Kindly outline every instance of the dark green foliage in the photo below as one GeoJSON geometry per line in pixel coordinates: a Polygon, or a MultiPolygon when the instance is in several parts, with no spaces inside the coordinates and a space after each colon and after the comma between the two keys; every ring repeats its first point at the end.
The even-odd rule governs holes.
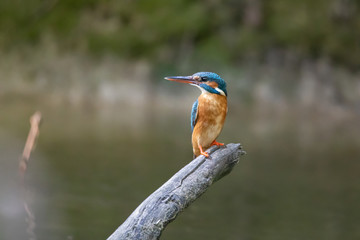
{"type": "Polygon", "coordinates": [[[20,44],[39,43],[44,35],[49,34],[58,40],[60,45],[69,46],[85,45],[90,52],[99,54],[110,52],[127,57],[151,58],[161,62],[172,61],[187,52],[195,59],[205,59],[221,63],[228,63],[242,59],[247,56],[255,56],[260,58],[271,49],[284,49],[295,53],[302,57],[328,57],[342,64],[359,67],[360,59],[360,26],[359,1],[343,0],[305,0],[299,1],[269,0],[185,1],[175,0],[170,2],[163,0],[146,1],[114,0],[101,1],[97,0],[51,0],[47,1],[33,0],[22,1],[18,0],[5,0],[0,2],[0,43],[2,48],[15,47],[20,44]]]}

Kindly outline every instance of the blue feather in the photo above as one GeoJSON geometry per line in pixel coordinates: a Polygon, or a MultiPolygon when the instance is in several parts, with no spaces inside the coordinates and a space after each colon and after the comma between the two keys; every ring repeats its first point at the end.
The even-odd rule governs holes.
{"type": "Polygon", "coordinates": [[[199,86],[204,89],[208,92],[216,94],[220,94],[220,92],[218,92],[218,91],[211,87],[206,84],[200,84],[199,86]]]}
{"type": "MultiPolygon", "coordinates": [[[[226,83],[218,74],[210,72],[199,72],[192,75],[193,76],[197,76],[204,77],[209,81],[214,81],[218,84],[218,88],[222,90],[225,94],[227,97],[226,83]]],[[[205,84],[200,84],[200,87],[204,88],[207,91],[211,93],[220,94],[219,92],[209,86],[208,86],[205,84]]]]}
{"type": "Polygon", "coordinates": [[[193,131],[195,124],[196,124],[197,116],[198,100],[196,100],[193,105],[192,107],[191,116],[191,130],[193,131]]]}

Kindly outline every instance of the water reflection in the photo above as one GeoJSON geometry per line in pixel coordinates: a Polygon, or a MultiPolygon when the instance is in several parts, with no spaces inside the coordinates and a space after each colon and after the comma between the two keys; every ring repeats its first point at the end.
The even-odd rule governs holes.
{"type": "MultiPolygon", "coordinates": [[[[157,105],[145,116],[134,109],[125,105],[99,106],[95,104],[75,107],[60,103],[54,105],[33,99],[27,103],[10,101],[1,104],[6,114],[1,117],[1,195],[0,201],[1,239],[25,239],[24,213],[17,207],[16,182],[16,168],[28,127],[27,120],[36,106],[43,112],[44,120],[37,148],[33,155],[27,178],[32,190],[32,205],[37,217],[36,233],[39,239],[81,239],[105,239],[126,219],[138,204],[192,158],[190,139],[189,111],[192,99],[186,98],[183,105],[157,105]]],[[[360,147],[360,130],[357,117],[351,116],[338,119],[324,112],[291,111],[287,108],[274,112],[238,105],[235,99],[231,100],[229,116],[220,140],[227,142],[241,142],[248,153],[230,175],[220,181],[168,226],[163,235],[163,239],[354,239],[360,238],[360,206],[360,186],[358,182],[360,147]]]]}

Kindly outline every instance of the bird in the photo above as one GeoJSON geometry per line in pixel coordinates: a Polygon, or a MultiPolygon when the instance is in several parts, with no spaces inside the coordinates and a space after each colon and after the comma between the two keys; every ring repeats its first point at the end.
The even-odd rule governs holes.
{"type": "Polygon", "coordinates": [[[205,151],[205,150],[214,145],[221,146],[225,145],[216,141],[217,138],[222,130],[228,110],[227,103],[227,96],[226,83],[218,74],[211,72],[198,72],[188,76],[173,76],[165,77],[166,80],[189,84],[197,87],[201,90],[201,94],[193,104],[191,112],[192,145],[194,158],[202,155],[209,159],[209,153],[205,151]]]}

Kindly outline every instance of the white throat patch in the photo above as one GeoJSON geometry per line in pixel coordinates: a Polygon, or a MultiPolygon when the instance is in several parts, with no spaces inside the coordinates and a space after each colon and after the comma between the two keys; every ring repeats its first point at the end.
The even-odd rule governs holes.
{"type": "Polygon", "coordinates": [[[197,87],[201,90],[202,93],[206,93],[207,91],[203,88],[196,84],[190,84],[197,87]]]}
{"type": "MultiPolygon", "coordinates": [[[[207,91],[203,88],[198,85],[194,84],[190,84],[197,87],[201,90],[202,93],[208,93],[208,91],[207,91]]],[[[220,93],[220,95],[226,96],[227,95],[223,92],[225,91],[223,91],[217,87],[214,89],[220,93]]]]}

